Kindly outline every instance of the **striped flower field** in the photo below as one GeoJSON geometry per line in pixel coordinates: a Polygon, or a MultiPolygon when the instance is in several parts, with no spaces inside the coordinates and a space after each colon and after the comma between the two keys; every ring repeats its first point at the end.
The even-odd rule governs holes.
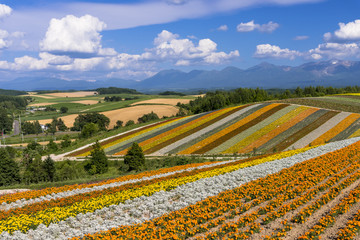
{"type": "MultiPolygon", "coordinates": [[[[262,153],[269,153],[318,145],[359,136],[360,132],[360,114],[335,111],[325,109],[280,103],[260,103],[228,108],[206,113],[165,121],[127,132],[101,142],[102,147],[108,155],[125,155],[132,142],[138,142],[146,155],[187,154],[223,154],[248,153],[255,150],[262,153]]],[[[68,156],[75,157],[83,157],[90,154],[91,146],[72,151],[68,156]]]]}
{"type": "Polygon", "coordinates": [[[350,239],[357,235],[359,220],[358,211],[360,203],[360,137],[326,144],[244,159],[185,165],[125,176],[92,184],[74,185],[30,191],[0,196],[0,239],[147,239],[247,239],[277,239],[281,236],[291,236],[291,239],[314,239],[319,236],[323,239],[350,239]]]}

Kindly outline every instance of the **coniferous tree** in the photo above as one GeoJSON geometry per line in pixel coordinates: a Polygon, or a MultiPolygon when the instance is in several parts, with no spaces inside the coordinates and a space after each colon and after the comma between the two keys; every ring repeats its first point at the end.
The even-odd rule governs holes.
{"type": "Polygon", "coordinates": [[[11,184],[18,183],[20,180],[19,167],[17,163],[16,163],[14,159],[12,159],[10,155],[5,148],[0,148],[0,186],[6,186],[11,184]]]}
{"type": "Polygon", "coordinates": [[[138,171],[145,165],[145,159],[144,154],[142,148],[137,144],[139,143],[134,142],[131,147],[128,151],[124,158],[124,163],[128,165],[129,167],[129,171],[135,170],[138,171]]]}
{"type": "Polygon", "coordinates": [[[52,181],[54,180],[55,172],[56,172],[55,163],[53,159],[49,156],[44,160],[43,164],[43,168],[46,174],[46,180],[48,181],[52,181]]]}
{"type": "Polygon", "coordinates": [[[86,170],[91,174],[100,174],[104,173],[108,171],[108,159],[103,149],[98,141],[96,141],[96,143],[92,146],[93,150],[91,151],[90,158],[90,162],[85,166],[85,170],[86,170]]]}

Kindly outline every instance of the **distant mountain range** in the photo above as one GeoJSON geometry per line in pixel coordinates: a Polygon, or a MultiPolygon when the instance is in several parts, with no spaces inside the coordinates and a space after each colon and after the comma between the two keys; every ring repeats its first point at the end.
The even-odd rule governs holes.
{"type": "Polygon", "coordinates": [[[291,88],[318,85],[340,87],[351,85],[360,85],[360,61],[355,61],[330,60],[319,62],[310,62],[296,67],[286,66],[278,66],[265,62],[245,70],[234,67],[227,67],[220,71],[194,70],[188,73],[174,69],[161,71],[155,75],[142,81],[137,81],[113,78],[113,79],[90,81],[83,81],[79,80],[69,81],[54,78],[24,77],[5,82],[0,82],[0,88],[6,89],[23,90],[84,90],[110,86],[136,89],[141,91],[174,90],[205,89],[226,89],[244,87],[258,87],[266,89],[271,88],[291,88]]]}

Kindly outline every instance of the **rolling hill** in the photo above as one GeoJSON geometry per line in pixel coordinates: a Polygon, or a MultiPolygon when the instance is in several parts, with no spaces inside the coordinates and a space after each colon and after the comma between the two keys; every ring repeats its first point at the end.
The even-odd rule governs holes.
{"type": "MultiPolygon", "coordinates": [[[[254,152],[261,153],[269,153],[312,146],[354,137],[360,135],[360,114],[347,112],[343,112],[326,109],[282,103],[259,103],[233,107],[195,115],[173,119],[150,125],[124,133],[102,141],[101,144],[108,155],[124,155],[133,142],[138,142],[146,155],[155,155],[178,154],[182,155],[195,154],[233,154],[254,152]]],[[[92,147],[85,147],[74,151],[67,156],[88,156],[92,147]]]]}

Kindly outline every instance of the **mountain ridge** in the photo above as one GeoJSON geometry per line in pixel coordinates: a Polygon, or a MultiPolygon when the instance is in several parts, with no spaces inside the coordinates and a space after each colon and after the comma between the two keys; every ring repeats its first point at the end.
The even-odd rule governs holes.
{"type": "Polygon", "coordinates": [[[19,90],[68,90],[72,89],[77,90],[83,90],[114,86],[115,87],[132,88],[142,91],[171,90],[206,89],[226,89],[244,87],[255,88],[253,87],[268,88],[294,88],[298,86],[303,87],[311,85],[318,85],[340,87],[358,84],[360,73],[360,61],[348,61],[332,59],[332,60],[316,62],[309,62],[295,67],[289,66],[280,66],[265,62],[259,64],[246,69],[242,69],[232,66],[228,66],[221,70],[193,70],[189,72],[173,69],[162,70],[153,76],[140,81],[113,78],[109,79],[101,79],[94,81],[75,80],[69,81],[61,79],[45,77],[24,77],[15,79],[11,81],[0,82],[1,88],[19,90]]]}

